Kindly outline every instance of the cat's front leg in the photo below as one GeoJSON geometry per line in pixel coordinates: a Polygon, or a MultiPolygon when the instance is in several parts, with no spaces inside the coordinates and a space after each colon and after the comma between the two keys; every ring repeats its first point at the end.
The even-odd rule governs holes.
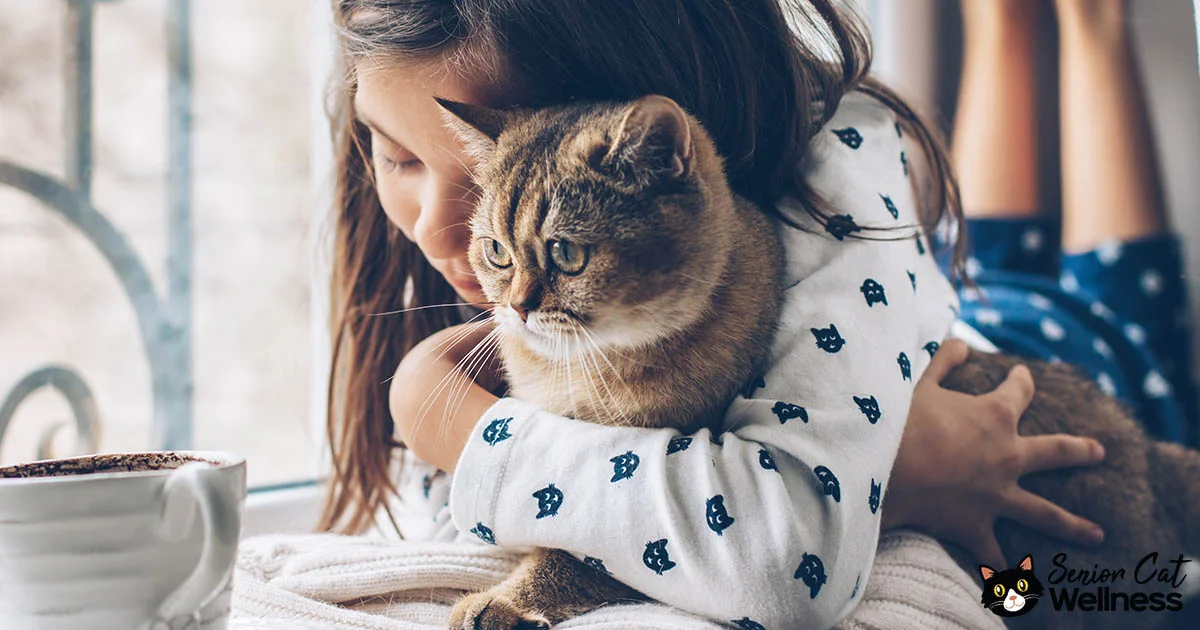
{"type": "Polygon", "coordinates": [[[645,597],[599,570],[583,564],[563,551],[538,548],[530,553],[506,580],[489,590],[465,596],[455,606],[447,620],[450,630],[527,630],[546,628],[610,602],[627,601],[644,601],[645,597]]]}

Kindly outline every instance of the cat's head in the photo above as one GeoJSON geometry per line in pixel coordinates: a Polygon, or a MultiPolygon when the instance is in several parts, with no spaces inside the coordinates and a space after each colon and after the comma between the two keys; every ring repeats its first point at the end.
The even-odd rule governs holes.
{"type": "Polygon", "coordinates": [[[984,565],[979,566],[984,582],[981,603],[998,616],[1009,617],[1024,615],[1034,608],[1044,593],[1044,587],[1034,574],[1032,556],[1026,556],[1016,568],[997,572],[993,569],[984,565]]]}
{"type": "Polygon", "coordinates": [[[537,110],[498,110],[440,100],[448,121],[474,160],[473,175],[481,196],[471,224],[470,262],[488,299],[496,303],[495,316],[501,327],[522,339],[530,349],[549,357],[566,358],[593,344],[602,348],[647,346],[688,326],[704,314],[731,248],[729,234],[733,203],[716,150],[698,122],[669,98],[650,96],[631,103],[578,104],[537,110]]]}

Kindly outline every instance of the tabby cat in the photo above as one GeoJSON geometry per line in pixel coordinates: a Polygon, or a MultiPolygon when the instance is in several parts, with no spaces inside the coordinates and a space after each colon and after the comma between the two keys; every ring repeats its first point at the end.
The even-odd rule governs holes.
{"type": "MultiPolygon", "coordinates": [[[[500,353],[512,395],[555,413],[605,424],[718,430],[723,413],[738,391],[763,371],[778,321],[783,260],[777,225],[754,205],[730,192],[714,143],[695,119],[666,97],[650,96],[632,103],[577,104],[540,110],[497,110],[440,100],[450,124],[480,165],[474,174],[482,195],[472,226],[471,263],[488,298],[501,306],[493,312],[501,330],[500,353]],[[601,347],[607,359],[588,358],[601,347]],[[679,418],[696,419],[680,427],[679,418]]],[[[1018,362],[1030,366],[1038,390],[1019,427],[1022,435],[1064,433],[1093,437],[1104,445],[1108,456],[1102,466],[1031,474],[1021,481],[1026,488],[1102,525],[1106,541],[1096,549],[1073,548],[1008,521],[999,522],[996,533],[1007,556],[1035,556],[1044,567],[1056,553],[1067,551],[1073,567],[1133,567],[1150,551],[1165,559],[1200,550],[1200,453],[1148,439],[1126,410],[1069,366],[976,352],[942,383],[947,388],[976,395],[992,391],[1018,362]]],[[[508,579],[487,592],[465,596],[450,615],[452,629],[546,627],[610,602],[644,597],[562,551],[540,549],[530,554],[508,579]]],[[[1043,609],[1017,620],[1023,625],[1063,628],[1152,627],[1160,616],[1057,612],[1043,609]]],[[[838,342],[833,328],[826,343],[838,342]]]]}
{"type": "MultiPolygon", "coordinates": [[[[782,303],[783,249],[775,223],[751,203],[731,193],[714,143],[697,121],[666,97],[650,96],[632,103],[575,105],[537,110],[494,110],[441,100],[451,125],[479,165],[474,175],[482,194],[472,225],[470,260],[487,297],[501,306],[493,311],[500,330],[500,354],[512,396],[535,403],[548,411],[600,424],[718,430],[727,407],[737,393],[764,371],[782,303]]],[[[449,618],[451,628],[545,627],[612,601],[645,598],[640,594],[559,550],[537,549],[504,582],[487,592],[465,597],[449,618]]]]}

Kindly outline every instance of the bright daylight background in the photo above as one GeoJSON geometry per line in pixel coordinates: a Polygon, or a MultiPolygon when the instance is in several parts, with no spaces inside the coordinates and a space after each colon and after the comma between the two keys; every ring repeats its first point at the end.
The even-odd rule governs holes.
{"type": "MultiPolygon", "coordinates": [[[[190,235],[193,251],[192,306],[192,445],[197,448],[235,450],[248,456],[251,486],[310,479],[319,473],[326,350],[321,272],[329,172],[326,123],[321,115],[322,89],[331,64],[327,0],[194,0],[191,4],[193,147],[190,235]]],[[[0,404],[26,375],[46,365],[65,366],[81,377],[93,392],[99,418],[98,449],[108,451],[160,448],[149,364],[134,309],[111,266],[79,229],[28,195],[0,183],[0,404]]],[[[127,240],[161,297],[169,284],[168,5],[179,0],[98,0],[94,3],[92,203],[127,240]]],[[[72,139],[67,134],[68,0],[0,0],[0,161],[64,179],[72,139]]],[[[1194,300],[1200,300],[1200,177],[1200,88],[1191,0],[1135,0],[1134,21],[1164,162],[1174,218],[1190,244],[1189,271],[1194,300]]],[[[867,4],[877,38],[877,69],[921,105],[951,116],[957,77],[957,0],[873,0],[867,4]]],[[[73,416],[62,396],[44,388],[20,405],[0,441],[0,465],[33,459],[43,436],[73,416]]],[[[54,432],[51,452],[61,455],[77,450],[74,430],[54,432]]]]}

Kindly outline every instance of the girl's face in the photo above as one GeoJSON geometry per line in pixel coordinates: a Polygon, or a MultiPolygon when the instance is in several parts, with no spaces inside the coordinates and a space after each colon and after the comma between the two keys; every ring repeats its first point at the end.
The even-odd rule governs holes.
{"type": "Polygon", "coordinates": [[[485,104],[484,90],[451,73],[437,72],[441,67],[421,64],[359,65],[354,106],[358,119],[371,130],[372,161],[378,196],[386,215],[423,253],[426,258],[467,303],[483,303],[486,299],[468,261],[471,234],[468,221],[474,209],[477,195],[469,174],[470,162],[453,133],[444,125],[442,111],[433,96],[466,103],[485,104]]]}

